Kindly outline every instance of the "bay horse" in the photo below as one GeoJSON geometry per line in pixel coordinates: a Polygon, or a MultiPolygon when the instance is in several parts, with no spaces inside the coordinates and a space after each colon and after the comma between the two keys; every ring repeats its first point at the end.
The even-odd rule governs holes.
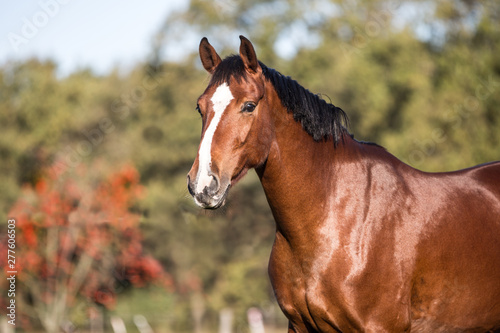
{"type": "Polygon", "coordinates": [[[241,35],[240,53],[222,60],[206,38],[201,39],[199,50],[203,67],[212,75],[208,86],[196,103],[202,119],[202,135],[197,156],[187,178],[189,191],[198,205],[207,209],[215,209],[223,205],[230,189],[252,168],[256,169],[276,223],[276,233],[269,264],[269,274],[278,303],[289,321],[289,332],[500,332],[500,161],[459,171],[442,173],[426,173],[408,166],[378,145],[356,141],[346,128],[347,117],[344,111],[305,89],[295,81],[258,61],[253,45],[241,35]]]}

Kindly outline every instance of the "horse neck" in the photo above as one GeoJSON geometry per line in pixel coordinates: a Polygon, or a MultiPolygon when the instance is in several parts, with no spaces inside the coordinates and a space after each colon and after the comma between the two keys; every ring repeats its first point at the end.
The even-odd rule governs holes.
{"type": "Polygon", "coordinates": [[[307,238],[309,232],[314,232],[319,223],[326,220],[334,191],[331,187],[337,184],[336,177],[342,174],[342,170],[356,158],[359,144],[346,133],[343,139],[336,147],[331,139],[324,141],[317,142],[308,134],[304,130],[301,124],[295,121],[293,115],[284,110],[275,110],[274,119],[274,138],[266,164],[257,170],[259,176],[277,224],[277,230],[288,238],[307,238]]]}

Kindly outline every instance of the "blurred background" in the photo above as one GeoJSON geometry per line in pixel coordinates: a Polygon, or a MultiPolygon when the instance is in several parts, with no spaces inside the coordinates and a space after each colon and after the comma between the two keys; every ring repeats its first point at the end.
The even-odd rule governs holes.
{"type": "MultiPolygon", "coordinates": [[[[226,208],[212,213],[197,209],[187,193],[185,177],[196,155],[202,125],[194,106],[209,80],[197,56],[199,40],[206,35],[222,57],[238,51],[240,33],[252,40],[260,60],[343,108],[351,119],[351,131],[357,139],[378,142],[406,163],[426,171],[446,171],[500,159],[500,2],[493,0],[402,1],[394,0],[261,0],[255,1],[237,0],[113,1],[44,0],[2,3],[0,7],[0,215],[1,263],[7,272],[7,219],[16,219],[16,332],[283,332],[288,324],[277,306],[267,276],[267,264],[274,236],[274,222],[256,175],[252,172],[232,191],[226,208]]],[[[13,327],[7,324],[8,280],[0,279],[1,331],[14,332],[13,327]]]]}

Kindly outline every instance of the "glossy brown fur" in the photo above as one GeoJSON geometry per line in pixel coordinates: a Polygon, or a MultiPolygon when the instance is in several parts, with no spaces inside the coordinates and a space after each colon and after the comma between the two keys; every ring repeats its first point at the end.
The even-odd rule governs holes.
{"type": "MultiPolygon", "coordinates": [[[[231,80],[230,88],[235,98],[228,107],[215,136],[211,154],[214,172],[224,182],[235,183],[249,168],[256,168],[276,222],[276,234],[269,265],[269,273],[278,303],[290,322],[289,332],[493,332],[500,329],[500,162],[449,173],[423,173],[403,163],[379,146],[359,143],[346,134],[336,147],[331,140],[315,141],[282,105],[272,85],[262,77],[260,68],[248,69],[246,80],[239,83],[231,80]],[[240,105],[248,100],[257,102],[257,109],[251,114],[240,114],[240,105]]],[[[200,107],[204,114],[204,131],[210,116],[211,105],[207,101],[215,88],[210,86],[200,99],[200,107]]],[[[241,53],[246,66],[256,56],[249,41],[242,37],[241,53]]],[[[209,72],[215,70],[206,62],[209,43],[205,40],[199,50],[205,67],[209,72]]],[[[195,181],[197,166],[196,160],[189,174],[189,187],[195,181]]]]}

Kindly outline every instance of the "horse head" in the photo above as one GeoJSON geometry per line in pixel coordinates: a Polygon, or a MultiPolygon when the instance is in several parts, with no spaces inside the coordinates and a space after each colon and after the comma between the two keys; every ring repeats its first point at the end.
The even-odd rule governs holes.
{"type": "Polygon", "coordinates": [[[240,35],[241,42],[239,54],[222,60],[215,50],[206,38],[202,39],[199,48],[200,57],[204,68],[212,75],[208,86],[197,102],[197,109],[202,119],[202,134],[197,156],[187,177],[188,188],[197,205],[203,208],[212,209],[218,208],[224,204],[230,187],[243,177],[249,169],[257,167],[265,163],[272,140],[271,118],[266,84],[261,65],[258,60],[253,46],[249,40],[240,35]]]}

